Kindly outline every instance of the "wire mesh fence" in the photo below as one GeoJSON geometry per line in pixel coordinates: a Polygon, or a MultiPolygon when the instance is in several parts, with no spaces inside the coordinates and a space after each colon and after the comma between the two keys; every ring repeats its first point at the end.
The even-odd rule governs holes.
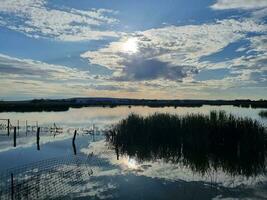
{"type": "Polygon", "coordinates": [[[3,171],[0,175],[0,199],[6,200],[13,199],[11,200],[34,199],[60,199],[61,196],[73,193],[77,191],[84,181],[89,180],[90,176],[93,174],[93,170],[89,166],[90,161],[93,161],[92,155],[87,156],[81,155],[74,156],[69,156],[53,158],[44,160],[18,167],[10,169],[3,171]]]}

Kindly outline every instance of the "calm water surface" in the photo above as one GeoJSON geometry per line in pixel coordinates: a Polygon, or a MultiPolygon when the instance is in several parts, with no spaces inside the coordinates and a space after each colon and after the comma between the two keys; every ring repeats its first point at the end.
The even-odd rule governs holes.
{"type": "MultiPolygon", "coordinates": [[[[25,166],[55,165],[54,161],[47,161],[52,158],[59,160],[64,157],[69,159],[63,162],[64,166],[73,166],[73,162],[78,156],[82,155],[87,158],[87,163],[86,168],[78,163],[78,167],[72,170],[72,172],[81,171],[88,173],[84,178],[70,187],[69,182],[59,181],[56,193],[50,192],[50,199],[62,198],[65,199],[73,199],[77,198],[82,199],[117,199],[227,199],[231,198],[242,199],[267,199],[267,177],[263,174],[252,177],[232,176],[219,169],[215,170],[211,170],[204,174],[195,173],[185,166],[178,164],[167,163],[161,160],[157,160],[153,162],[139,162],[133,158],[125,156],[117,160],[114,150],[105,143],[104,130],[127,116],[131,113],[135,113],[146,116],[157,112],[170,113],[184,115],[188,113],[204,113],[208,114],[210,110],[224,110],[237,116],[248,117],[257,120],[265,126],[267,126],[267,120],[258,116],[260,109],[241,108],[230,106],[205,106],[198,108],[152,108],[139,106],[130,108],[126,107],[104,108],[98,107],[74,109],[64,112],[0,113],[0,119],[10,119],[13,126],[17,126],[19,121],[20,128],[17,134],[17,146],[13,148],[13,130],[11,130],[10,136],[7,136],[7,130],[0,130],[0,170],[2,179],[10,176],[11,167],[21,172],[25,166]],[[36,142],[36,125],[41,126],[40,141],[40,151],[37,151],[36,142]],[[78,134],[75,143],[77,150],[77,155],[74,155],[72,140],[74,130],[78,130],[78,134]],[[60,128],[60,133],[56,134],[46,131],[56,127],[60,128]],[[85,133],[93,129],[95,130],[95,136],[85,133]],[[27,134],[25,129],[26,121],[29,127],[27,134]],[[39,163],[46,160],[45,164],[39,163]]],[[[41,196],[50,191],[41,191],[41,196]]],[[[2,125],[5,126],[5,121],[1,121],[2,125]]]]}

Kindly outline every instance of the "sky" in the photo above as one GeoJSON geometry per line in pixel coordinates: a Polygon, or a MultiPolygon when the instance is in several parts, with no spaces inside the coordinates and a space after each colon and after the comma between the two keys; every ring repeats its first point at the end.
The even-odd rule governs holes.
{"type": "Polygon", "coordinates": [[[267,0],[137,0],[133,1],[127,0],[0,0],[0,100],[20,100],[38,98],[100,97],[143,98],[160,99],[267,99],[267,0]]]}

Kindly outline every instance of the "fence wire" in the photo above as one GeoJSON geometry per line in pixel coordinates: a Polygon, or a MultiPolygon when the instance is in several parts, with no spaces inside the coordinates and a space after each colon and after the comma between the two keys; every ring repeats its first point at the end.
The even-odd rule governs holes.
{"type": "Polygon", "coordinates": [[[6,170],[0,174],[0,200],[5,200],[42,199],[62,199],[59,197],[76,192],[81,184],[88,179],[93,174],[93,170],[89,166],[89,162],[94,160],[91,155],[87,156],[81,155],[74,156],[70,156],[60,157],[44,160],[18,167],[6,170]]]}

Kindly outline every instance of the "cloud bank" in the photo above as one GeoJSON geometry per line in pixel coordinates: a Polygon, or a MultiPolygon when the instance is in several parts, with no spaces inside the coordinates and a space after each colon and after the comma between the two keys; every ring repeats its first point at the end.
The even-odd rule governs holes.
{"type": "Polygon", "coordinates": [[[99,9],[81,10],[65,7],[49,7],[48,1],[44,0],[2,0],[0,4],[0,25],[8,28],[12,30],[18,31],[28,36],[37,38],[42,37],[55,38],[59,40],[66,41],[95,40],[107,37],[118,37],[117,33],[111,30],[111,27],[119,22],[118,20],[112,17],[112,16],[116,15],[116,11],[105,9],[99,9]]]}
{"type": "Polygon", "coordinates": [[[104,66],[110,69],[114,70],[113,80],[122,81],[141,81],[162,79],[176,81],[180,82],[187,79],[191,79],[195,75],[201,70],[205,69],[228,68],[243,65],[247,68],[255,69],[255,64],[256,60],[250,56],[245,56],[225,62],[215,63],[208,61],[202,61],[201,58],[211,55],[224,50],[228,45],[241,40],[248,40],[251,44],[248,51],[253,51],[258,53],[262,58],[266,56],[264,53],[264,45],[263,41],[266,39],[267,26],[266,25],[251,19],[236,20],[234,19],[227,19],[208,24],[177,26],[167,26],[162,28],[152,29],[122,37],[119,41],[110,43],[108,46],[98,50],[86,52],[80,56],[87,59],[93,64],[104,66]],[[123,46],[128,38],[135,38],[137,42],[138,50],[135,54],[129,54],[124,51],[123,46]],[[248,37],[248,34],[259,34],[263,36],[254,36],[248,37]]]}
{"type": "Polygon", "coordinates": [[[267,7],[267,1],[265,0],[217,0],[217,2],[211,6],[211,8],[216,10],[233,9],[257,9],[267,7]]]}
{"type": "Polygon", "coordinates": [[[224,94],[237,94],[240,90],[246,97],[249,92],[244,90],[257,91],[259,95],[262,89],[266,89],[267,31],[266,18],[267,0],[217,0],[207,7],[211,13],[216,13],[219,19],[212,18],[202,21],[188,21],[184,23],[166,23],[130,32],[123,32],[130,24],[124,24],[124,19],[119,19],[121,11],[126,13],[128,9],[116,11],[117,6],[106,9],[85,8],[81,9],[55,4],[51,1],[43,0],[2,0],[0,6],[0,26],[33,38],[31,41],[37,42],[39,38],[46,38],[45,42],[59,42],[65,44],[70,41],[74,44],[82,44],[80,49],[75,46],[73,55],[81,56],[83,61],[89,61],[88,71],[93,67],[109,71],[109,73],[100,73],[93,76],[89,72],[78,70],[80,63],[85,70],[87,62],[76,62],[73,68],[57,65],[52,65],[29,59],[21,59],[0,55],[0,64],[1,90],[5,94],[12,94],[11,88],[8,92],[8,85],[13,84],[13,93],[29,93],[33,91],[45,94],[56,93],[69,94],[75,96],[100,96],[156,98],[166,97],[173,98],[187,98],[210,97],[217,93],[224,94]],[[107,38],[109,40],[93,42],[91,47],[85,47],[84,40],[101,40],[107,38]],[[231,15],[236,12],[235,16],[231,15]]]}

